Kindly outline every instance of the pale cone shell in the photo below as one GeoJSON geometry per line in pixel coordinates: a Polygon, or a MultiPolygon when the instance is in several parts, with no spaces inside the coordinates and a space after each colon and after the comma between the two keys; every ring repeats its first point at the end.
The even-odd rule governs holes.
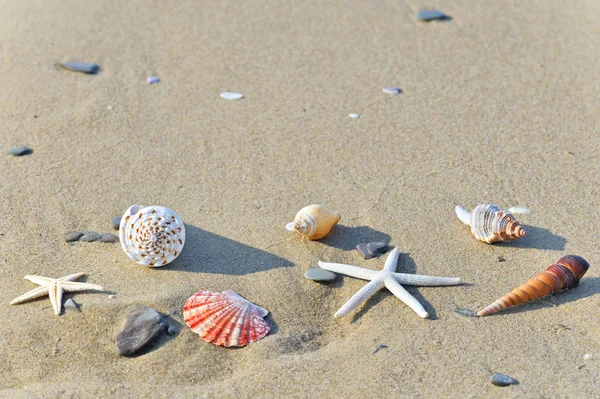
{"type": "Polygon", "coordinates": [[[317,240],[323,238],[332,230],[333,226],[339,222],[340,216],[337,212],[330,210],[324,206],[319,204],[314,204],[302,208],[297,214],[294,221],[287,224],[286,228],[291,231],[296,231],[303,236],[311,240],[317,240]]]}

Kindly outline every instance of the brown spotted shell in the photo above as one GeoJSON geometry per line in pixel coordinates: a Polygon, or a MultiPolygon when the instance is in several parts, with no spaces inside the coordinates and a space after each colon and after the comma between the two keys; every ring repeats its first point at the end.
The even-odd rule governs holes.
{"type": "Polygon", "coordinates": [[[129,258],[144,266],[153,267],[163,266],[171,262],[180,254],[185,242],[185,227],[178,215],[170,209],[160,206],[153,206],[145,207],[141,205],[133,205],[126,211],[121,220],[119,231],[120,242],[123,249],[129,258]]]}
{"type": "Polygon", "coordinates": [[[509,307],[513,307],[526,302],[534,300],[559,291],[569,289],[577,286],[580,280],[589,268],[589,263],[582,257],[575,255],[567,255],[548,268],[509,293],[477,313],[478,316],[484,316],[498,312],[509,307]]]}
{"type": "Polygon", "coordinates": [[[500,210],[496,205],[481,204],[470,212],[458,205],[455,210],[460,220],[471,227],[471,231],[474,237],[483,242],[489,243],[500,242],[507,242],[517,239],[526,235],[525,231],[514,217],[510,213],[500,210]]]}

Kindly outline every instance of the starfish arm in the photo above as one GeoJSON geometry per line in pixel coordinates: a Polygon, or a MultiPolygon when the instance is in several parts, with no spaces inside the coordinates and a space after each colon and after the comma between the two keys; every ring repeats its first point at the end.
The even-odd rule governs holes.
{"type": "Polygon", "coordinates": [[[10,302],[11,305],[15,304],[19,304],[29,300],[41,297],[47,295],[49,290],[49,286],[48,285],[44,286],[38,287],[14,299],[10,302]]]}
{"type": "Polygon", "coordinates": [[[90,290],[103,291],[104,289],[102,286],[94,284],[83,283],[71,282],[63,282],[65,283],[61,283],[61,286],[64,291],[71,292],[77,291],[90,290]]]}
{"type": "Polygon", "coordinates": [[[388,277],[384,280],[386,288],[387,288],[397,297],[417,313],[421,318],[426,318],[430,317],[421,304],[392,277],[388,277]]]}
{"type": "Polygon", "coordinates": [[[51,302],[53,308],[56,315],[60,315],[61,310],[62,306],[62,287],[58,284],[54,284],[49,287],[49,298],[51,302]]]}
{"type": "Polygon", "coordinates": [[[60,278],[59,281],[64,282],[71,282],[80,278],[86,274],[81,272],[80,273],[76,273],[60,278]]]}
{"type": "Polygon", "coordinates": [[[355,308],[361,303],[366,300],[378,291],[384,284],[383,280],[379,279],[376,279],[369,282],[351,297],[334,315],[335,318],[341,317],[347,314],[355,308]]]}
{"type": "Polygon", "coordinates": [[[386,271],[390,272],[394,272],[396,269],[397,264],[399,256],[399,250],[395,247],[391,252],[386,259],[383,270],[386,271]]]}
{"type": "Polygon", "coordinates": [[[361,268],[354,266],[342,264],[319,261],[318,263],[320,267],[326,270],[353,277],[365,280],[372,280],[376,277],[379,272],[374,270],[367,269],[361,268]]]}
{"type": "Polygon", "coordinates": [[[411,285],[416,286],[451,286],[460,284],[460,278],[452,278],[431,276],[410,274],[398,273],[393,273],[394,278],[401,284],[411,285]]]}
{"type": "Polygon", "coordinates": [[[54,283],[58,280],[56,279],[49,278],[47,277],[31,275],[28,275],[24,277],[24,278],[36,284],[41,285],[46,285],[54,283]]]}

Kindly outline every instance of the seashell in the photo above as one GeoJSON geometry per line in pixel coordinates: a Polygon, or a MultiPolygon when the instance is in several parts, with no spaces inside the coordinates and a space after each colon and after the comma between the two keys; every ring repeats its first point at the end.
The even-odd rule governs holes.
{"type": "Polygon", "coordinates": [[[151,267],[163,266],[171,262],[180,254],[185,242],[185,227],[178,215],[170,209],[159,206],[153,206],[145,207],[141,205],[132,205],[125,213],[121,219],[119,231],[119,237],[123,249],[130,258],[140,264],[151,267]]]}
{"type": "Polygon", "coordinates": [[[228,347],[236,346],[243,347],[264,337],[270,331],[270,326],[263,318],[267,315],[268,311],[250,302],[233,291],[226,291],[221,293],[205,290],[201,290],[187,300],[184,307],[183,314],[186,324],[205,340],[216,345],[228,347]]]}
{"type": "Polygon", "coordinates": [[[589,264],[584,258],[574,255],[568,255],[561,258],[557,263],[550,266],[544,271],[539,273],[534,277],[509,293],[477,313],[478,316],[484,316],[498,312],[509,307],[513,307],[526,302],[534,300],[559,291],[569,289],[577,286],[580,280],[589,268],[589,264]]]}
{"type": "Polygon", "coordinates": [[[313,240],[317,240],[323,238],[330,232],[334,225],[338,223],[340,219],[340,215],[336,212],[330,210],[322,205],[314,204],[302,208],[297,214],[294,221],[287,224],[286,227],[289,231],[296,231],[304,237],[313,240]]]}
{"type": "Polygon", "coordinates": [[[474,237],[481,241],[488,243],[499,242],[497,241],[506,242],[511,241],[526,235],[525,231],[518,222],[509,212],[501,211],[498,207],[493,205],[481,204],[469,212],[459,205],[456,206],[455,211],[458,218],[465,224],[471,226],[471,231],[474,237]]]}

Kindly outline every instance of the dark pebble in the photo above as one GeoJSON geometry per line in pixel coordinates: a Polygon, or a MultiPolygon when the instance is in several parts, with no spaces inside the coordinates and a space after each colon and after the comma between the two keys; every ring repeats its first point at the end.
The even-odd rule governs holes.
{"type": "Polygon", "coordinates": [[[145,306],[137,306],[128,313],[124,328],[117,336],[115,342],[120,354],[126,356],[132,355],[146,345],[167,328],[167,324],[162,315],[153,309],[145,306]]]}
{"type": "Polygon", "coordinates": [[[310,280],[321,282],[328,282],[336,280],[336,274],[330,271],[323,269],[319,267],[315,267],[310,269],[305,272],[304,277],[310,280]]]}
{"type": "Polygon", "coordinates": [[[71,61],[59,64],[62,68],[72,71],[84,73],[89,74],[96,74],[100,71],[100,67],[96,64],[92,63],[71,61]]]}
{"type": "Polygon", "coordinates": [[[14,156],[19,156],[28,155],[34,152],[33,151],[32,149],[25,146],[19,146],[17,147],[9,148],[8,153],[14,156]]]}
{"type": "Polygon", "coordinates": [[[497,260],[499,261],[497,262],[504,262],[505,260],[506,259],[501,256],[498,256],[497,260]]]}
{"type": "Polygon", "coordinates": [[[377,242],[361,243],[356,246],[357,250],[361,253],[364,259],[370,259],[378,256],[386,252],[388,243],[383,241],[375,241],[377,242]]]}
{"type": "Polygon", "coordinates": [[[111,224],[112,228],[116,230],[119,230],[120,227],[121,217],[116,217],[112,219],[111,224]]]}
{"type": "Polygon", "coordinates": [[[65,234],[64,238],[66,242],[72,242],[77,241],[85,234],[82,232],[70,232],[72,233],[65,234]]]}
{"type": "Polygon", "coordinates": [[[478,317],[476,312],[475,312],[472,310],[464,308],[458,308],[454,311],[458,314],[469,317],[478,317]]]}
{"type": "Polygon", "coordinates": [[[417,15],[417,18],[423,21],[442,20],[448,20],[451,18],[450,17],[443,13],[439,11],[435,10],[422,10],[424,11],[419,11],[417,15]]]}
{"type": "Polygon", "coordinates": [[[519,384],[519,381],[507,375],[499,373],[496,373],[491,376],[491,383],[497,386],[506,386],[519,384]]]}
{"type": "Polygon", "coordinates": [[[81,312],[80,307],[80,305],[76,303],[73,299],[67,299],[69,300],[65,301],[64,305],[63,305],[65,309],[75,310],[79,312],[81,312]]]}
{"type": "Polygon", "coordinates": [[[80,241],[89,242],[97,241],[101,239],[101,235],[99,233],[93,232],[89,232],[85,234],[79,239],[80,241]]]}
{"type": "Polygon", "coordinates": [[[102,242],[115,242],[119,241],[119,237],[118,237],[115,235],[108,233],[100,233],[100,237],[99,241],[102,242]]]}

